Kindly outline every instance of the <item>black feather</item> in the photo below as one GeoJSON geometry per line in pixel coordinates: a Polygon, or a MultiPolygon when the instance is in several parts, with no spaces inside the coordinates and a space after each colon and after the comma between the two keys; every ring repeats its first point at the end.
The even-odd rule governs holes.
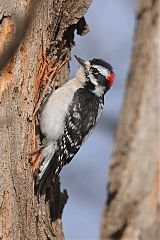
{"type": "Polygon", "coordinates": [[[103,107],[104,97],[98,97],[93,93],[84,88],[80,88],[75,92],[72,103],[69,108],[69,110],[65,120],[65,126],[63,134],[57,142],[57,149],[53,155],[49,164],[41,179],[38,178],[39,174],[38,170],[40,167],[43,161],[41,163],[35,174],[35,191],[38,197],[45,191],[45,186],[47,182],[53,179],[58,176],[63,166],[69,163],[77,152],[90,132],[95,126],[98,114],[98,110],[103,107]]]}
{"type": "Polygon", "coordinates": [[[113,70],[112,66],[108,63],[101,59],[92,59],[90,62],[91,65],[99,65],[106,68],[111,72],[113,72],[113,70]]]}

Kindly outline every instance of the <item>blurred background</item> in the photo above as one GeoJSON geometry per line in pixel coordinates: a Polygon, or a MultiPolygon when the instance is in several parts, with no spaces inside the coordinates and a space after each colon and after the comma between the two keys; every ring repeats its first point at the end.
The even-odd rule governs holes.
{"type": "MultiPolygon", "coordinates": [[[[76,45],[72,51],[72,57],[75,53],[83,59],[101,58],[111,63],[114,69],[116,77],[116,82],[110,91],[106,94],[105,101],[105,106],[103,114],[95,130],[70,164],[64,168],[61,174],[62,189],[66,188],[68,192],[69,198],[63,213],[63,222],[64,232],[67,240],[75,239],[80,240],[99,239],[101,215],[103,210],[103,206],[106,200],[107,184],[107,173],[113,147],[113,143],[115,132],[117,126],[125,88],[125,83],[129,67],[134,33],[135,21],[136,0],[94,0],[85,17],[90,29],[90,33],[83,37],[76,36],[75,41],[76,45]]],[[[71,62],[71,78],[73,78],[78,67],[78,62],[73,58],[71,62]]]]}

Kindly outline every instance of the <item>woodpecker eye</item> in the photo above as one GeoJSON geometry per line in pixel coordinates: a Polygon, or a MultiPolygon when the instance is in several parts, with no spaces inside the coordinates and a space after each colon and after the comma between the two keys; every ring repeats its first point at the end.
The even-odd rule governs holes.
{"type": "Polygon", "coordinates": [[[92,68],[92,73],[95,74],[99,74],[99,72],[96,68],[92,68]]]}

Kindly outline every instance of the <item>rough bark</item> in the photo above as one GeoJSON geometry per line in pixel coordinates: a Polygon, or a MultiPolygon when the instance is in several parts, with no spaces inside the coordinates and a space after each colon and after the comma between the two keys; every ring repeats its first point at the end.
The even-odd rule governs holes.
{"type": "MultiPolygon", "coordinates": [[[[74,42],[74,32],[76,29],[78,34],[83,35],[88,29],[85,21],[83,17],[89,7],[91,0],[84,1],[68,0],[47,0],[45,1],[39,1],[37,8],[25,38],[21,43],[17,52],[0,74],[0,91],[1,95],[0,116],[0,134],[1,138],[0,143],[1,154],[0,169],[0,239],[7,240],[21,240],[27,239],[31,240],[60,239],[64,238],[61,220],[62,211],[67,198],[66,192],[61,193],[59,181],[53,187],[53,197],[45,203],[43,196],[39,204],[34,194],[33,185],[33,175],[30,162],[30,154],[35,146],[35,134],[33,112],[38,97],[40,92],[40,85],[46,81],[57,66],[65,59],[70,56],[70,52],[74,42]]],[[[13,18],[12,14],[5,4],[0,4],[0,52],[5,48],[7,43],[12,39],[14,27],[13,18]]],[[[52,87],[58,87],[64,83],[68,78],[69,66],[67,62],[53,82],[52,87]]],[[[29,1],[21,0],[14,0],[14,7],[18,12],[26,14],[28,7],[29,1]]]]}
{"type": "Polygon", "coordinates": [[[114,240],[156,240],[160,239],[160,207],[159,209],[160,193],[159,182],[160,176],[160,0],[141,0],[138,2],[137,17],[137,24],[130,72],[126,88],[126,93],[118,129],[116,136],[109,174],[108,197],[105,208],[103,218],[101,232],[101,239],[114,240]]]}

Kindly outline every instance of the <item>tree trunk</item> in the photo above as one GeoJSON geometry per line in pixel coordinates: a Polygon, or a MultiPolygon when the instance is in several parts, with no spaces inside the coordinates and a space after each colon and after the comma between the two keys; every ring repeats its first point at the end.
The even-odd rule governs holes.
{"type": "Polygon", "coordinates": [[[130,72],[127,84],[125,98],[115,142],[109,174],[108,198],[104,212],[101,231],[101,239],[114,240],[156,240],[160,239],[160,207],[159,209],[160,193],[159,182],[160,176],[160,0],[140,0],[138,4],[137,19],[137,25],[130,72]]]}
{"type": "MultiPolygon", "coordinates": [[[[61,220],[62,211],[67,198],[66,190],[61,194],[59,183],[56,183],[53,187],[53,199],[50,199],[45,203],[43,196],[39,204],[34,194],[33,174],[30,161],[30,153],[36,147],[35,144],[38,140],[35,137],[35,122],[33,116],[34,109],[42,88],[53,74],[55,67],[63,62],[63,60],[70,56],[71,47],[74,45],[74,30],[80,35],[84,34],[88,29],[84,18],[83,18],[92,0],[83,1],[85,0],[47,0],[38,2],[37,8],[25,38],[21,43],[16,54],[10,61],[1,73],[0,80],[0,92],[1,96],[0,117],[0,134],[1,138],[0,145],[1,152],[0,171],[0,239],[7,240],[22,240],[27,239],[31,240],[60,239],[64,238],[61,220]]],[[[7,42],[11,40],[13,36],[14,25],[12,15],[3,2],[0,6],[0,53],[6,46],[7,42]]],[[[52,88],[57,88],[67,80],[69,71],[69,66],[67,62],[61,70],[57,77],[53,79],[52,88]]],[[[28,7],[29,1],[21,0],[14,0],[14,7],[18,12],[26,14],[28,7]]]]}

